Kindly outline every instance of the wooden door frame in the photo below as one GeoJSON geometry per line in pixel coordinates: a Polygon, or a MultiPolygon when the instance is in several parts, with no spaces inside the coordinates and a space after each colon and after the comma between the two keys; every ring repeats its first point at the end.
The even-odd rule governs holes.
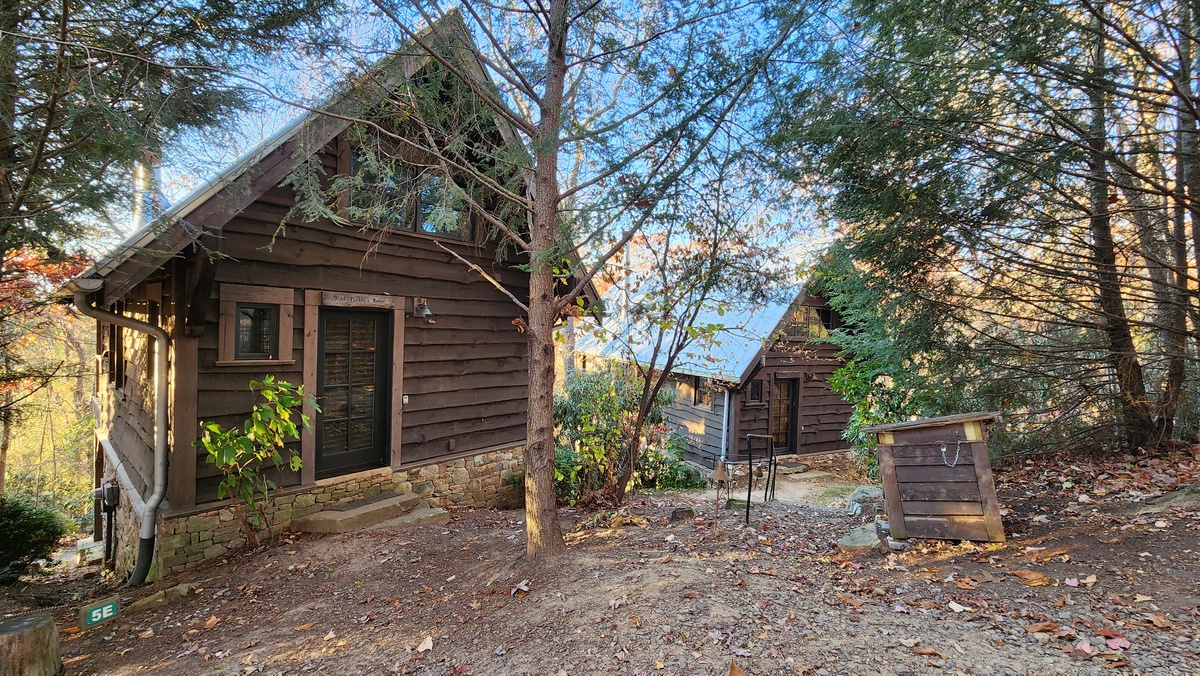
{"type": "MultiPolygon", "coordinates": [[[[384,455],[385,465],[394,469],[399,468],[401,461],[401,446],[403,395],[404,331],[407,302],[406,297],[316,290],[304,290],[303,378],[306,397],[316,396],[319,341],[320,307],[390,310],[392,314],[391,341],[391,376],[389,416],[390,448],[384,455]]],[[[301,436],[301,485],[315,484],[316,450],[315,428],[305,429],[301,436]]],[[[313,424],[316,420],[316,412],[306,398],[302,411],[313,424]]]]}

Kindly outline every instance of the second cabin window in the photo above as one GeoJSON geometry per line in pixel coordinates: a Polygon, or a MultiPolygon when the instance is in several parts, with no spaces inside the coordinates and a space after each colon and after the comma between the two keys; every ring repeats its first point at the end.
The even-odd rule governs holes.
{"type": "Polygon", "coordinates": [[[699,377],[695,377],[693,384],[693,406],[711,408],[713,403],[712,391],[705,386],[703,379],[699,377]]]}
{"type": "Polygon", "coordinates": [[[831,308],[801,305],[792,312],[786,324],[785,331],[788,338],[797,339],[823,338],[828,336],[830,331],[833,327],[833,313],[831,308]]]}
{"type": "Polygon", "coordinates": [[[461,187],[433,169],[413,166],[392,158],[360,150],[351,154],[350,169],[353,180],[350,201],[349,217],[352,221],[369,223],[378,227],[418,233],[460,240],[470,240],[469,208],[461,187]]]}

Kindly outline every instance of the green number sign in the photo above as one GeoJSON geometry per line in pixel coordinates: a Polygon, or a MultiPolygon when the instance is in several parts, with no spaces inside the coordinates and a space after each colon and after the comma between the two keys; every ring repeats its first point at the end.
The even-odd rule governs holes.
{"type": "Polygon", "coordinates": [[[114,596],[81,608],[79,627],[83,630],[114,619],[119,615],[119,596],[114,596]]]}

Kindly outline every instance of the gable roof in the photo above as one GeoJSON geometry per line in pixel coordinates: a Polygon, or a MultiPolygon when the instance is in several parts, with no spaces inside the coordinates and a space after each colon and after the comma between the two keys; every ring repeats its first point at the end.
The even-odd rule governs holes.
{"type": "MultiPolygon", "coordinates": [[[[218,233],[228,221],[285,178],[295,167],[325,146],[353,123],[352,118],[365,104],[359,93],[393,88],[413,77],[432,58],[422,50],[407,51],[402,49],[385,58],[367,74],[359,77],[324,104],[296,117],[278,131],[129,236],[85,271],[78,278],[104,279],[104,304],[120,298],[169,260],[204,235],[218,233]]],[[[471,40],[460,15],[451,13],[423,32],[423,36],[432,40],[471,40]]],[[[476,76],[486,79],[486,70],[474,68],[476,76]]]]}
{"type": "MultiPolygon", "coordinates": [[[[695,345],[679,356],[672,370],[676,373],[703,377],[739,385],[758,360],[769,339],[781,326],[794,302],[804,297],[803,287],[798,285],[787,291],[785,300],[770,301],[760,304],[728,308],[719,313],[715,302],[706,305],[697,317],[696,325],[701,326],[713,324],[723,325],[712,345],[707,348],[695,345]]],[[[626,348],[621,340],[602,340],[594,333],[587,333],[577,341],[577,352],[612,359],[629,360],[631,355],[640,363],[648,365],[653,351],[651,343],[627,339],[631,344],[626,348]]],[[[623,292],[614,286],[604,298],[604,305],[615,322],[609,332],[620,335],[633,328],[620,310],[623,300],[623,292]]],[[[635,306],[645,294],[630,295],[629,303],[635,306]]],[[[657,367],[664,365],[663,355],[659,355],[657,367]]]]}
{"type": "MultiPolygon", "coordinates": [[[[678,357],[672,372],[702,377],[741,386],[752,373],[760,358],[770,347],[771,337],[781,330],[793,306],[808,297],[804,285],[798,283],[784,288],[761,303],[749,303],[733,299],[715,299],[703,306],[695,321],[695,326],[721,325],[713,344],[708,346],[693,345],[678,357]]],[[[578,339],[576,348],[578,352],[606,358],[628,361],[631,357],[648,366],[654,348],[650,343],[633,340],[602,340],[593,331],[578,339]]],[[[638,329],[621,309],[625,303],[633,308],[649,293],[650,289],[638,289],[626,298],[624,290],[615,284],[605,294],[602,303],[613,320],[607,330],[608,334],[629,335],[638,329]]],[[[793,246],[785,258],[795,263],[813,259],[827,248],[829,240],[824,238],[793,246]]],[[[654,367],[661,368],[666,361],[660,353],[654,367]]]]}

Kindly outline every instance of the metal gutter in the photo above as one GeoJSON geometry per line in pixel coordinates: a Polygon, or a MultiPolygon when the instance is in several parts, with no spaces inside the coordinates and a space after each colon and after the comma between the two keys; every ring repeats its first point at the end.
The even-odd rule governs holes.
{"type": "Polygon", "coordinates": [[[165,496],[167,488],[168,449],[167,436],[168,410],[168,384],[167,365],[165,357],[169,338],[166,332],[159,327],[94,307],[88,299],[89,295],[102,289],[104,281],[97,279],[76,279],[69,283],[76,308],[86,316],[146,334],[155,338],[153,359],[155,414],[154,443],[154,473],[152,494],[145,502],[141,511],[141,524],[139,546],[135,567],[128,581],[132,585],[140,585],[144,583],[149,571],[153,555],[157,524],[158,509],[165,496]]]}

